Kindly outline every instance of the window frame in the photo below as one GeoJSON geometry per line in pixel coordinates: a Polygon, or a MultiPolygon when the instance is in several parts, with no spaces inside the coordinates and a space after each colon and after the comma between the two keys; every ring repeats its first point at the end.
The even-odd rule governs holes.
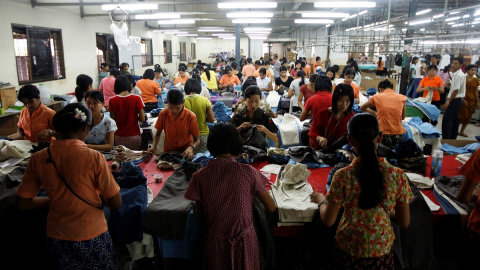
{"type": "Polygon", "coordinates": [[[173,62],[172,47],[172,41],[170,40],[163,40],[164,52],[164,63],[166,64],[171,63],[173,62]],[[168,45],[170,46],[167,46],[168,45]],[[168,49],[169,48],[171,49],[168,49]]]}
{"type": "Polygon", "coordinates": [[[149,66],[153,66],[153,42],[151,38],[141,38],[141,42],[142,46],[145,46],[146,52],[144,55],[142,52],[142,67],[149,66]]]}
{"type": "Polygon", "coordinates": [[[196,60],[196,43],[193,43],[192,41],[191,46],[191,56],[192,60],[196,60]]]}
{"type": "Polygon", "coordinates": [[[19,24],[12,23],[11,26],[14,45],[15,57],[16,61],[17,77],[19,85],[23,85],[51,81],[61,80],[66,79],[65,64],[65,53],[63,49],[63,37],[62,30],[57,28],[42,27],[19,24]],[[33,68],[31,64],[31,51],[29,39],[29,30],[45,31],[49,32],[49,48],[52,53],[53,51],[52,60],[52,75],[49,75],[36,78],[33,77],[33,68]],[[17,55],[16,40],[26,40],[26,55],[17,55]],[[18,38],[17,35],[25,35],[25,38],[18,38]],[[23,70],[26,74],[18,72],[23,70]],[[29,80],[23,80],[25,76],[29,80]],[[21,57],[25,57],[24,60],[20,59],[21,57]],[[23,67],[19,67],[19,65],[23,65],[23,67]]]}
{"type": "Polygon", "coordinates": [[[181,42],[179,42],[180,50],[180,61],[187,61],[186,44],[186,42],[179,41],[181,42]]]}

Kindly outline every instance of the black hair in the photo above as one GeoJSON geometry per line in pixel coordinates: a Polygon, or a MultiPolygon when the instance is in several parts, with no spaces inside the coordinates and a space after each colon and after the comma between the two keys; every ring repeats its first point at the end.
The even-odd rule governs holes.
{"type": "Polygon", "coordinates": [[[411,61],[411,65],[412,64],[417,60],[420,58],[417,57],[413,57],[411,61]]]}
{"type": "Polygon", "coordinates": [[[299,86],[303,86],[301,85],[305,84],[305,78],[306,74],[305,71],[301,70],[297,72],[297,77],[301,77],[301,82],[300,80],[299,86]]]}
{"type": "Polygon", "coordinates": [[[160,64],[155,64],[154,66],[154,70],[159,69],[161,70],[161,68],[160,64]]]}
{"type": "Polygon", "coordinates": [[[121,75],[121,73],[119,69],[115,68],[111,68],[110,71],[110,76],[114,76],[115,78],[121,75]]]}
{"type": "Polygon", "coordinates": [[[191,73],[193,75],[194,74],[198,74],[196,75],[200,74],[200,70],[196,68],[194,68],[191,73]]]}
{"type": "Polygon", "coordinates": [[[252,59],[253,58],[249,57],[246,59],[247,63],[252,63],[252,59]]]}
{"type": "Polygon", "coordinates": [[[231,66],[226,66],[224,69],[224,74],[228,74],[229,71],[233,71],[232,70],[231,66]]]}
{"type": "Polygon", "coordinates": [[[184,95],[182,91],[176,88],[175,88],[168,90],[167,97],[168,103],[174,105],[180,105],[184,103],[184,95]]]}
{"type": "Polygon", "coordinates": [[[463,58],[459,57],[454,57],[456,58],[453,58],[451,62],[455,61],[455,60],[459,62],[460,65],[464,64],[463,63],[463,58]]]}
{"type": "Polygon", "coordinates": [[[256,78],[252,75],[246,78],[247,79],[251,79],[256,80],[256,78]]]}
{"type": "Polygon", "coordinates": [[[356,61],[352,63],[351,66],[355,71],[357,73],[361,73],[359,69],[358,64],[356,62],[356,61]]]}
{"type": "Polygon", "coordinates": [[[135,80],[131,74],[125,74],[127,75],[123,75],[127,77],[130,82],[131,86],[131,87],[135,87],[136,85],[136,84],[135,80]]]}
{"type": "Polygon", "coordinates": [[[469,65],[464,69],[467,71],[468,71],[473,68],[477,68],[476,65],[469,65]]]}
{"type": "Polygon", "coordinates": [[[297,70],[297,69],[296,65],[299,64],[301,65],[301,68],[299,69],[303,69],[305,67],[305,63],[303,61],[299,60],[298,59],[295,63],[295,70],[297,70]]]}
{"type": "Polygon", "coordinates": [[[316,59],[316,61],[321,60],[321,57],[317,56],[316,59]]]}
{"type": "Polygon", "coordinates": [[[245,89],[244,95],[245,99],[249,98],[254,95],[259,95],[261,99],[262,95],[260,89],[257,85],[251,85],[245,89]]]}
{"type": "Polygon", "coordinates": [[[280,72],[284,71],[288,71],[287,67],[283,65],[281,65],[279,69],[280,72]]]}
{"type": "Polygon", "coordinates": [[[266,68],[260,68],[259,71],[259,73],[264,74],[266,74],[266,68]]]}
{"type": "Polygon", "coordinates": [[[352,68],[348,68],[345,72],[344,74],[345,76],[350,75],[354,75],[354,76],[356,75],[356,71],[352,68]]]}
{"type": "Polygon", "coordinates": [[[326,75],[328,72],[332,72],[333,73],[332,80],[336,79],[335,78],[335,73],[336,73],[333,67],[329,67],[329,69],[328,67],[325,73],[326,75]]]}
{"type": "Polygon", "coordinates": [[[438,67],[435,65],[430,65],[427,67],[427,71],[433,69],[437,71],[438,71],[438,67]]]}
{"type": "Polygon", "coordinates": [[[210,81],[210,72],[207,66],[203,66],[202,68],[204,71],[206,75],[208,81],[210,81]]]}
{"type": "Polygon", "coordinates": [[[201,83],[199,80],[191,78],[189,78],[186,82],[184,86],[184,90],[187,95],[191,94],[193,92],[197,94],[200,94],[202,89],[201,83]]]}
{"type": "Polygon", "coordinates": [[[194,79],[198,80],[201,84],[202,79],[201,79],[200,75],[196,74],[194,74],[190,77],[193,79],[194,79]]]}
{"type": "Polygon", "coordinates": [[[124,62],[120,64],[119,67],[121,69],[125,68],[125,67],[129,66],[129,64],[125,62],[124,62]]]}
{"type": "Polygon", "coordinates": [[[148,79],[153,80],[155,77],[154,70],[152,69],[146,69],[144,72],[144,73],[142,77],[144,79],[148,79]]]}
{"type": "Polygon", "coordinates": [[[101,63],[100,68],[102,69],[109,66],[107,63],[101,63]]]}
{"type": "Polygon", "coordinates": [[[340,98],[341,97],[346,96],[350,99],[350,103],[348,109],[347,107],[347,112],[351,112],[353,107],[354,101],[354,91],[351,85],[345,84],[341,84],[337,85],[334,90],[332,97],[332,111],[333,113],[337,113],[337,103],[340,98]]]}
{"type": "Polygon", "coordinates": [[[234,125],[227,123],[222,122],[216,124],[212,127],[208,136],[207,143],[207,148],[210,153],[214,158],[221,154],[230,154],[233,156],[238,156],[241,152],[243,145],[239,133],[234,125]]]}
{"type": "Polygon", "coordinates": [[[117,77],[115,80],[114,87],[114,91],[117,95],[124,91],[126,91],[130,92],[131,90],[131,85],[130,81],[127,77],[122,75],[122,76],[117,77]]]}
{"type": "Polygon", "coordinates": [[[315,81],[315,92],[323,91],[327,92],[331,92],[332,86],[332,85],[331,81],[329,77],[322,75],[318,75],[315,81]]]}
{"type": "Polygon", "coordinates": [[[20,89],[18,93],[18,100],[20,100],[20,101],[25,98],[29,99],[27,100],[36,99],[34,98],[39,99],[40,97],[40,92],[38,88],[34,85],[27,84],[29,85],[25,85],[21,88],[20,89]]]}
{"type": "Polygon", "coordinates": [[[235,62],[232,62],[231,65],[232,69],[235,69],[236,70],[238,66],[239,65],[235,62]]]}
{"type": "Polygon", "coordinates": [[[334,71],[334,73],[337,73],[339,71],[340,67],[337,65],[333,65],[332,67],[334,71]]]}
{"type": "Polygon", "coordinates": [[[435,58],[439,60],[441,59],[441,56],[438,54],[434,54],[430,57],[433,58],[435,58]]]}
{"type": "Polygon", "coordinates": [[[270,65],[270,61],[268,60],[266,60],[265,63],[266,66],[269,66],[270,65]]]}
{"type": "Polygon", "coordinates": [[[242,91],[244,99],[245,97],[245,92],[247,91],[245,91],[248,87],[252,85],[257,86],[257,83],[255,79],[252,79],[248,78],[250,79],[245,80],[242,86],[242,91]]]}
{"type": "Polygon", "coordinates": [[[376,150],[374,144],[374,140],[379,134],[379,124],[377,118],[371,114],[367,113],[362,113],[354,115],[347,124],[348,132],[348,136],[358,142],[358,154],[360,158],[358,164],[356,167],[356,173],[360,185],[359,204],[359,208],[366,210],[376,207],[380,203],[384,193],[383,178],[384,176],[379,167],[376,150]]]}
{"type": "Polygon", "coordinates": [[[446,73],[450,72],[451,66],[451,64],[449,64],[443,68],[443,72],[446,73]]]}
{"type": "Polygon", "coordinates": [[[52,123],[55,131],[60,134],[62,138],[69,138],[76,133],[81,129],[87,126],[91,129],[93,125],[93,122],[90,110],[82,103],[72,103],[66,105],[63,109],[56,113],[53,118],[52,123]]]}
{"type": "Polygon", "coordinates": [[[354,57],[352,57],[347,60],[347,64],[350,64],[356,61],[352,58],[354,57]]]}
{"type": "Polygon", "coordinates": [[[378,87],[378,89],[386,89],[388,88],[393,89],[393,83],[391,82],[387,79],[384,80],[379,82],[378,87]]]}
{"type": "Polygon", "coordinates": [[[88,92],[87,92],[85,96],[85,100],[89,97],[90,97],[99,102],[104,103],[104,96],[102,92],[97,90],[93,90],[88,92]]]}
{"type": "Polygon", "coordinates": [[[77,76],[76,80],[75,97],[77,98],[77,102],[81,102],[83,99],[88,90],[89,86],[93,84],[93,80],[90,76],[83,74],[81,74],[77,76]]]}
{"type": "Polygon", "coordinates": [[[154,69],[154,73],[162,73],[162,69],[158,67],[155,67],[154,69]]]}
{"type": "Polygon", "coordinates": [[[314,84],[316,80],[316,78],[320,75],[318,74],[312,74],[309,79],[309,82],[314,84]]]}
{"type": "Polygon", "coordinates": [[[186,68],[182,66],[179,66],[178,71],[179,72],[183,71],[184,73],[186,70],[186,68]]]}

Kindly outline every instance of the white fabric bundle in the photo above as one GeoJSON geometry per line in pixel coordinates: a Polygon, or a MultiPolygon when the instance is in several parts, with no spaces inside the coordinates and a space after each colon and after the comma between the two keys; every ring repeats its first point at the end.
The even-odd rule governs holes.
{"type": "Polygon", "coordinates": [[[300,123],[298,119],[292,115],[287,113],[288,114],[285,114],[280,123],[278,126],[281,137],[281,145],[284,146],[295,145],[299,144],[301,139],[299,131],[300,123]]]}

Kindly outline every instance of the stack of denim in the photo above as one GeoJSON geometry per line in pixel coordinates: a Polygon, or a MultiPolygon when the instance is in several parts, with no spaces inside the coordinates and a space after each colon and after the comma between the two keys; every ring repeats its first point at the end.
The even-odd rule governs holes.
{"type": "Polygon", "coordinates": [[[214,114],[217,121],[217,123],[224,122],[230,122],[231,118],[230,116],[232,113],[232,109],[227,107],[223,102],[216,102],[213,107],[212,109],[214,114]]]}

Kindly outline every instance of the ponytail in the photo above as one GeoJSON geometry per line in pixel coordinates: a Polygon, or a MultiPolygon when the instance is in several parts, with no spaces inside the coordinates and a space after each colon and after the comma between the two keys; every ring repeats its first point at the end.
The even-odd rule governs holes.
{"type": "Polygon", "coordinates": [[[210,71],[207,66],[203,66],[202,68],[206,74],[207,80],[210,81],[210,71]]]}
{"type": "Polygon", "coordinates": [[[297,72],[297,77],[301,77],[301,80],[299,84],[300,87],[305,84],[305,75],[306,75],[304,71],[302,70],[301,70],[297,72]]]}
{"type": "Polygon", "coordinates": [[[76,81],[75,96],[77,100],[77,102],[82,102],[85,96],[85,94],[88,90],[89,86],[93,84],[93,80],[90,76],[83,74],[81,74],[77,76],[76,81]]]}

